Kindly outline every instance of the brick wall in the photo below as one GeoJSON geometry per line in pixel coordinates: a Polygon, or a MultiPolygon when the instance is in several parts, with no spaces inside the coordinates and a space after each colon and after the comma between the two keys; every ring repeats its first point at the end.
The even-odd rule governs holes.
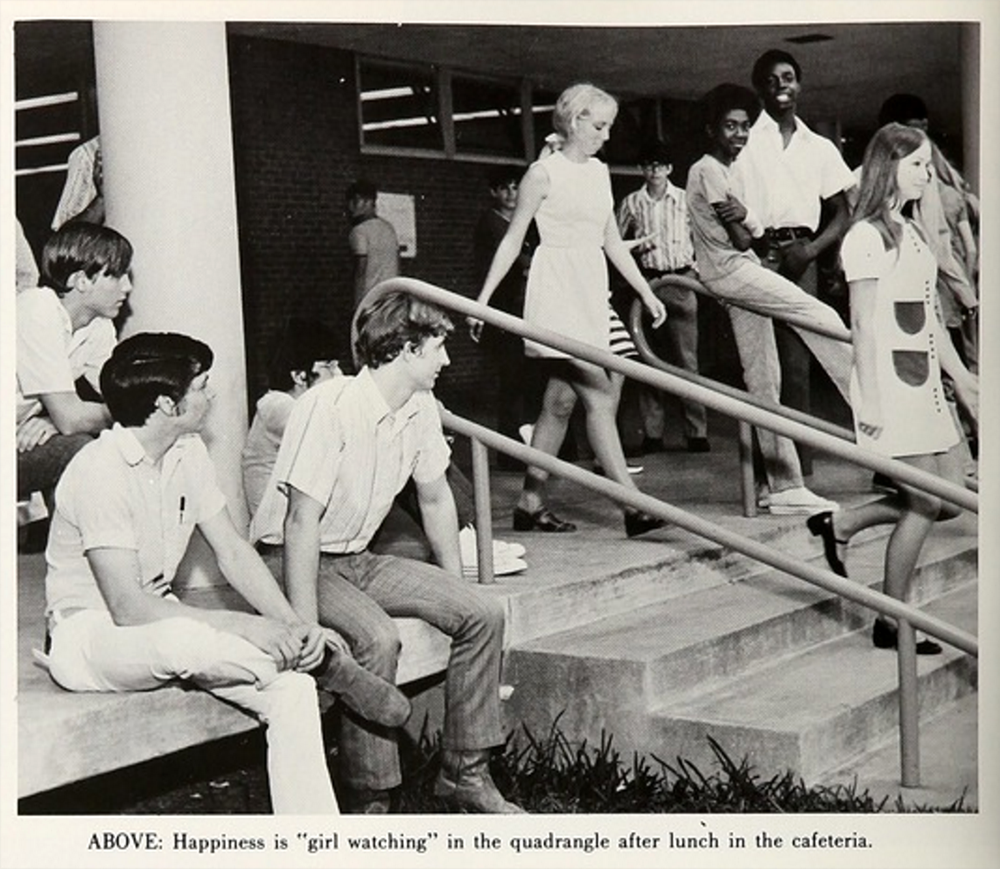
{"type": "MultiPolygon", "coordinates": [[[[340,358],[349,359],[348,333],[353,297],[344,200],[345,188],[358,177],[369,177],[383,191],[410,194],[416,201],[417,257],[403,260],[403,273],[472,297],[478,290],[472,259],[472,233],[479,214],[488,202],[484,165],[456,161],[360,154],[358,145],[353,58],[348,52],[265,39],[233,37],[229,45],[241,259],[251,400],[262,387],[268,348],[288,316],[319,318],[341,335],[340,358]]],[[[449,343],[452,365],[439,382],[439,396],[456,410],[471,413],[470,405],[482,404],[483,383],[493,384],[493,368],[467,336],[465,326],[459,323],[449,343]]]]}
{"type": "MultiPolygon", "coordinates": [[[[361,154],[358,145],[353,55],[338,50],[261,38],[232,37],[229,43],[231,87],[250,396],[252,402],[263,387],[268,348],[289,315],[321,319],[341,334],[340,358],[349,359],[348,331],[353,299],[344,199],[345,188],[359,176],[369,177],[384,191],[413,195],[416,203],[417,257],[403,260],[403,273],[472,297],[478,292],[472,256],[472,234],[480,213],[489,203],[484,164],[450,160],[361,154]]],[[[495,371],[459,322],[448,346],[453,363],[438,382],[438,395],[457,412],[488,420],[495,381],[495,371]]],[[[726,314],[717,305],[707,300],[700,311],[702,372],[728,382],[739,383],[739,368],[726,314]]],[[[638,186],[640,178],[614,175],[613,182],[616,199],[638,186]]],[[[682,185],[691,154],[680,153],[674,179],[682,185]]],[[[676,126],[690,126],[679,107],[676,126]]]]}

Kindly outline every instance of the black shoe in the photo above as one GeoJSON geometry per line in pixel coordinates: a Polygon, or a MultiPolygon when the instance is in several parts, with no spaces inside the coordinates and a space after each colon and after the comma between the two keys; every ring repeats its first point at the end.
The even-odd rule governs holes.
{"type": "Polygon", "coordinates": [[[411,712],[411,705],[407,697],[393,684],[366,669],[345,652],[328,648],[321,664],[312,672],[319,688],[331,694],[337,695],[349,708],[367,720],[388,727],[397,727],[405,723],[411,712]]]}
{"type": "Polygon", "coordinates": [[[667,524],[666,520],[641,511],[626,511],[624,518],[625,527],[627,536],[631,538],[641,535],[655,529],[663,527],[667,524]]]}
{"type": "MultiPolygon", "coordinates": [[[[878,617],[873,624],[872,638],[873,644],[876,648],[885,649],[896,649],[898,645],[898,632],[897,627],[878,617]]],[[[941,645],[929,639],[925,638],[916,642],[916,653],[920,655],[936,655],[942,652],[941,645]]]]}
{"type": "Polygon", "coordinates": [[[835,536],[833,526],[833,514],[830,510],[812,515],[807,520],[807,527],[813,536],[821,537],[826,560],[831,570],[836,574],[846,578],[847,574],[846,569],[837,552],[837,543],[846,544],[847,541],[838,541],[835,536]]]}
{"type": "Polygon", "coordinates": [[[708,439],[704,437],[692,437],[687,439],[687,451],[693,453],[702,453],[709,452],[711,448],[708,439]]]}
{"type": "Polygon", "coordinates": [[[513,510],[513,531],[539,531],[553,533],[563,533],[576,531],[577,527],[574,523],[560,519],[544,506],[533,513],[518,507],[513,510]]]}

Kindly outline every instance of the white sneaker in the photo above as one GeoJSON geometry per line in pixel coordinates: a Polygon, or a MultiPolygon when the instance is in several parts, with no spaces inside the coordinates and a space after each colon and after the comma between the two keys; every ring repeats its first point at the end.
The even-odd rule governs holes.
{"type": "Polygon", "coordinates": [[[530,446],[534,430],[534,424],[521,424],[518,430],[518,432],[522,440],[526,445],[530,446]]]}
{"type": "MultiPolygon", "coordinates": [[[[626,463],[626,469],[629,475],[637,475],[644,472],[644,466],[628,463],[626,463]]],[[[598,475],[604,476],[604,469],[596,460],[593,465],[593,472],[598,475]]]]}
{"type": "MultiPolygon", "coordinates": [[[[494,576],[505,576],[520,573],[527,569],[527,563],[522,559],[509,557],[501,559],[494,559],[493,570],[494,576]]],[[[478,577],[478,562],[470,563],[463,563],[463,575],[465,578],[474,579],[478,577]]]]}
{"type": "MultiPolygon", "coordinates": [[[[526,552],[525,547],[519,543],[512,543],[497,539],[493,539],[493,550],[494,572],[500,576],[498,565],[503,564],[511,566],[514,561],[522,559],[526,552]]],[[[459,532],[460,553],[463,565],[470,567],[474,573],[477,569],[478,560],[477,537],[475,528],[471,525],[466,525],[459,532]]],[[[522,561],[521,571],[526,566],[522,561]]],[[[507,572],[518,572],[515,570],[509,570],[507,572]]]]}
{"type": "Polygon", "coordinates": [[[817,495],[805,487],[801,486],[779,492],[770,492],[768,510],[772,515],[811,515],[818,512],[839,510],[839,505],[835,502],[817,495]]]}
{"type": "Polygon", "coordinates": [[[520,543],[513,543],[497,539],[493,539],[493,544],[494,554],[499,557],[522,558],[526,555],[526,548],[520,543]]]}

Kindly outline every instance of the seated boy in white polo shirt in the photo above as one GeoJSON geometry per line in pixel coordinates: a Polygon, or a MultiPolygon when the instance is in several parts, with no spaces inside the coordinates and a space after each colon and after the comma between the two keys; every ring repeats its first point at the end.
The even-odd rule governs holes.
{"type": "Polygon", "coordinates": [[[387,726],[398,726],[409,716],[409,703],[394,686],[363,669],[316,624],[303,621],[286,600],[267,567],[232,522],[205,446],[199,435],[213,399],[208,382],[213,353],[204,343],[183,335],[140,333],[120,342],[101,371],[100,385],[115,425],[77,453],[61,477],[47,550],[46,592],[50,674],[59,685],[71,691],[147,691],[179,677],[247,710],[267,723],[268,766],[272,803],[275,813],[334,814],[338,811],[325,760],[315,684],[338,695],[359,714],[387,726]],[[196,526],[212,549],[224,577],[258,613],[205,609],[184,604],[172,593],[172,581],[196,526]]]}

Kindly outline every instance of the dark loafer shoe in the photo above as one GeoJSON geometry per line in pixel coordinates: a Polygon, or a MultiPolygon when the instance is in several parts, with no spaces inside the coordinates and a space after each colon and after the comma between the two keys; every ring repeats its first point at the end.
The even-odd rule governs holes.
{"type": "Polygon", "coordinates": [[[539,531],[553,533],[563,533],[576,531],[577,527],[574,523],[559,519],[547,508],[543,507],[532,513],[516,506],[513,513],[513,531],[539,531]]]}
{"type": "Polygon", "coordinates": [[[811,534],[822,539],[825,558],[831,570],[836,574],[846,578],[847,574],[846,569],[837,552],[837,544],[845,545],[847,541],[838,541],[835,536],[833,526],[833,515],[831,511],[825,511],[809,517],[806,524],[811,534]]]}
{"type": "Polygon", "coordinates": [[[668,521],[644,512],[638,511],[629,511],[625,513],[624,521],[627,537],[632,538],[641,535],[653,530],[664,527],[668,521]]]}
{"type": "MultiPolygon", "coordinates": [[[[877,648],[884,649],[896,649],[898,645],[898,632],[896,627],[880,618],[874,621],[872,636],[873,645],[877,648]]],[[[936,655],[942,653],[942,648],[940,644],[925,637],[916,643],[916,653],[920,655],[936,655]]]]}

